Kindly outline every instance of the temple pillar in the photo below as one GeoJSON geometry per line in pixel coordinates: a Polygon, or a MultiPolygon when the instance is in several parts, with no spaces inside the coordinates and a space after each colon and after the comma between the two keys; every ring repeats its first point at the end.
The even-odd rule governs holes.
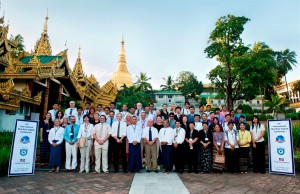
{"type": "Polygon", "coordinates": [[[45,79],[47,80],[47,86],[45,92],[45,96],[43,110],[43,116],[45,117],[48,111],[48,107],[49,93],[50,84],[50,80],[49,78],[45,79]]]}
{"type": "Polygon", "coordinates": [[[62,99],[63,86],[62,83],[60,83],[59,88],[58,97],[58,101],[61,101],[62,99]]]}

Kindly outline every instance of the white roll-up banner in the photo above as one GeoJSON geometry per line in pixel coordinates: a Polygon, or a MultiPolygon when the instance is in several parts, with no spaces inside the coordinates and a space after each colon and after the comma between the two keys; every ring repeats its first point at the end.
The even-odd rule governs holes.
{"type": "Polygon", "coordinates": [[[268,135],[269,157],[269,167],[270,173],[278,174],[291,175],[295,176],[295,170],[294,155],[293,146],[292,127],[292,123],[290,119],[286,119],[284,120],[268,120],[268,135]]]}
{"type": "Polygon", "coordinates": [[[37,141],[38,127],[38,121],[18,120],[16,120],[16,123],[13,138],[11,152],[8,172],[8,176],[34,175],[35,164],[36,150],[37,141]]]}

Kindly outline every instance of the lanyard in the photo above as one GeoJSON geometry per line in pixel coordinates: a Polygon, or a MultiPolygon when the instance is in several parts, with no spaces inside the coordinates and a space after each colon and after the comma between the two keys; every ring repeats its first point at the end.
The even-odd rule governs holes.
{"type": "Polygon", "coordinates": [[[164,134],[165,136],[166,130],[166,129],[165,127],[164,134]]]}
{"type": "Polygon", "coordinates": [[[245,130],[244,133],[240,132],[242,137],[243,140],[244,138],[243,139],[245,132],[245,130]]]}
{"type": "Polygon", "coordinates": [[[89,127],[89,124],[85,124],[84,126],[85,128],[84,132],[85,130],[85,134],[86,133],[89,127]]]}
{"type": "Polygon", "coordinates": [[[55,137],[57,132],[59,128],[59,127],[55,129],[55,137]]]}
{"type": "Polygon", "coordinates": [[[256,129],[256,133],[257,135],[257,131],[258,125],[255,125],[256,129]]]}
{"type": "Polygon", "coordinates": [[[136,129],[136,124],[134,128],[133,126],[135,125],[132,125],[132,128],[134,129],[134,133],[136,129]]]}

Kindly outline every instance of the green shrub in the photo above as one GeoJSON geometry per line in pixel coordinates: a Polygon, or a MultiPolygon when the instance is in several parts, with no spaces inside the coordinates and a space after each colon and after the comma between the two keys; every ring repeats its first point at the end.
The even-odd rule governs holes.
{"type": "Polygon", "coordinates": [[[293,120],[298,120],[299,118],[297,113],[287,113],[286,116],[286,118],[289,118],[293,120]]]}
{"type": "Polygon", "coordinates": [[[294,124],[292,128],[293,142],[294,147],[300,147],[300,124],[298,123],[296,124],[294,124]]]}
{"type": "Polygon", "coordinates": [[[251,106],[245,104],[241,104],[237,107],[242,108],[244,114],[247,113],[245,114],[249,113],[247,114],[253,114],[254,112],[251,106]]]}
{"type": "Polygon", "coordinates": [[[12,132],[2,131],[4,132],[0,132],[0,176],[4,176],[7,175],[9,163],[11,148],[11,146],[12,142],[13,134],[12,132]]]}

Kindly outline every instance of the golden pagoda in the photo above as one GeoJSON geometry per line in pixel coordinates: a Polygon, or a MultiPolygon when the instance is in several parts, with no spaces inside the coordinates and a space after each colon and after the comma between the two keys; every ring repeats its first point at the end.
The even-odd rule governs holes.
{"type": "Polygon", "coordinates": [[[121,47],[119,57],[118,64],[117,68],[114,73],[112,79],[113,84],[117,86],[118,90],[123,89],[121,88],[124,84],[129,87],[133,85],[132,80],[131,74],[129,72],[126,63],[126,58],[124,46],[124,40],[122,36],[121,47]]]}

